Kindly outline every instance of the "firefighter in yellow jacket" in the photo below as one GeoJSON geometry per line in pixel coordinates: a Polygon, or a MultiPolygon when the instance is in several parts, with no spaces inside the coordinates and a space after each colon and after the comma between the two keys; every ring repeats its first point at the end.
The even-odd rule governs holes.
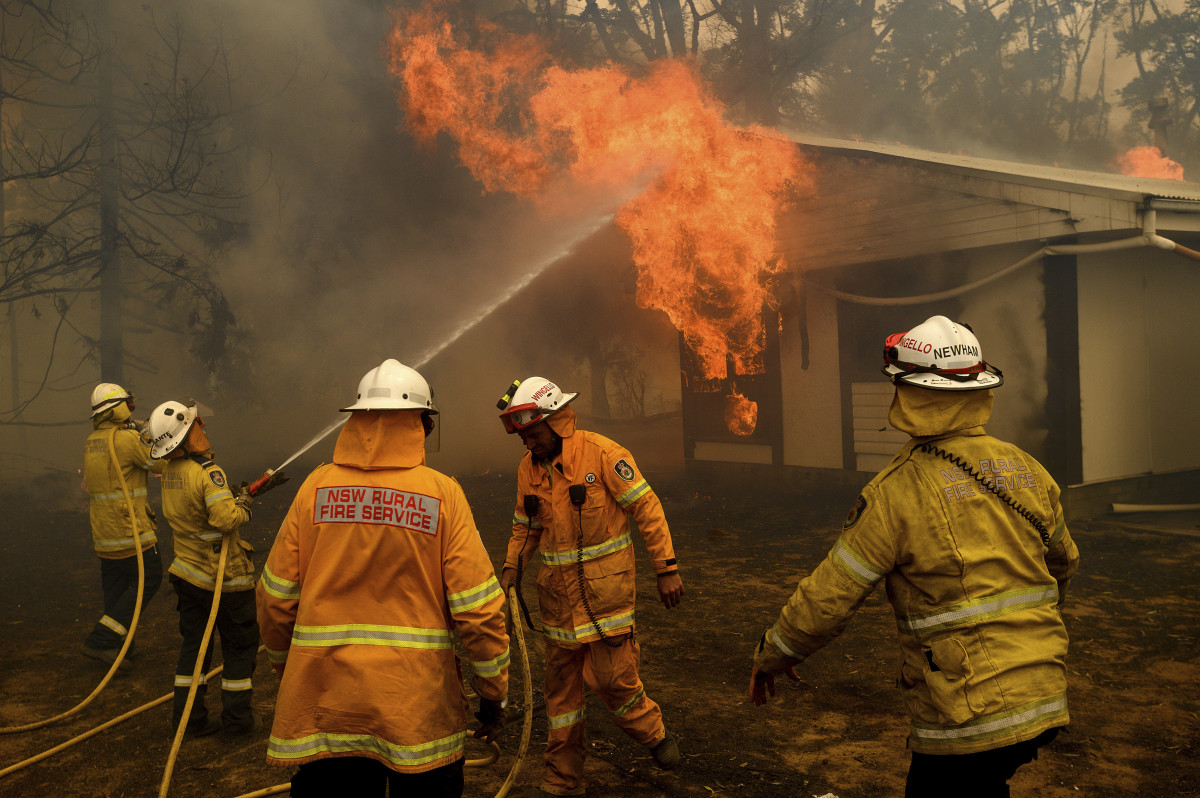
{"type": "Polygon", "coordinates": [[[505,589],[518,582],[533,557],[540,557],[537,585],[546,647],[545,699],[550,726],[542,785],[525,791],[524,796],[584,795],[585,725],[585,684],[600,698],[618,726],[649,751],[657,764],[667,770],[677,766],[680,756],[676,740],[665,728],[660,707],[647,695],[638,674],[640,647],[634,635],[635,560],[629,520],[633,518],[646,544],[663,604],[671,609],[680,602],[684,590],[662,506],[627,450],[603,435],[576,429],[576,414],[568,405],[578,394],[564,394],[557,385],[539,376],[516,382],[500,403],[501,418],[508,432],[518,434],[528,451],[518,466],[517,505],[501,582],[505,589]]]}
{"type": "Polygon", "coordinates": [[[798,587],[757,647],[750,682],[750,698],[757,705],[774,693],[774,676],[785,673],[836,637],[875,586],[884,581],[896,620],[902,660],[898,681],[910,719],[908,746],[913,751],[905,796],[1009,796],[1008,779],[1068,722],[1066,656],[1069,641],[1060,611],[1068,582],[1078,565],[1078,551],[1064,523],[1059,488],[1043,467],[1027,453],[984,432],[1002,373],[985,362],[971,328],[936,315],[906,333],[892,335],[886,340],[884,372],[896,386],[888,420],[912,439],[862,491],[829,555],[798,587]]]}
{"type": "Polygon", "coordinates": [[[279,531],[257,589],[259,620],[269,659],[281,678],[267,755],[271,764],[299,767],[291,782],[292,796],[357,795],[408,795],[456,797],[462,795],[467,702],[454,646],[458,637],[470,661],[474,690],[480,697],[480,728],[474,736],[492,740],[503,726],[509,659],[503,612],[504,597],[460,486],[454,480],[425,465],[425,437],[433,430],[435,409],[427,382],[414,370],[390,358],[364,376],[330,463],[315,470],[301,487],[279,531]]]}
{"type": "MultiPolygon", "coordinates": [[[[254,569],[251,545],[240,537],[237,530],[251,518],[252,497],[243,492],[235,495],[223,470],[216,464],[195,400],[166,401],[152,412],[147,425],[153,456],[167,460],[162,473],[162,510],[173,531],[175,557],[168,569],[170,581],[176,593],[182,644],[176,667],[172,728],[180,723],[214,597],[222,541],[227,550],[216,623],[224,667],[221,677],[222,710],[220,720],[209,718],[204,702],[207,685],[200,683],[185,732],[190,736],[203,736],[219,730],[223,739],[235,740],[253,735],[263,724],[251,711],[252,680],[259,641],[254,599],[254,569]]],[[[202,674],[210,669],[213,650],[211,643],[206,650],[202,674]]]]}
{"type": "MultiPolygon", "coordinates": [[[[148,473],[160,473],[164,464],[151,458],[150,449],[131,417],[135,398],[116,383],[100,383],[93,391],[91,416],[94,429],[85,443],[84,478],[88,493],[93,544],[101,563],[104,613],[84,642],[83,655],[112,665],[128,633],[137,601],[139,570],[135,556],[140,551],[144,573],[142,610],[156,593],[162,581],[162,564],[156,543],[155,516],[148,499],[148,473]]],[[[135,654],[132,643],[119,667],[127,671],[135,654]]]]}

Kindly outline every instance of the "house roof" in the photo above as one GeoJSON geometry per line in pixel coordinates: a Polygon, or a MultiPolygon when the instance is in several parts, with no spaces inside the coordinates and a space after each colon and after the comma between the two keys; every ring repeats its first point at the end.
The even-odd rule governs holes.
{"type": "Polygon", "coordinates": [[[830,151],[839,149],[846,152],[870,153],[880,156],[925,163],[959,171],[994,175],[995,179],[1088,187],[1100,192],[1129,197],[1155,197],[1196,201],[1200,202],[1200,183],[1163,179],[1135,177],[1115,173],[1097,172],[946,153],[939,153],[897,144],[885,144],[793,134],[789,137],[798,144],[830,151]]]}
{"type": "Polygon", "coordinates": [[[815,192],[786,214],[779,230],[780,246],[790,261],[804,268],[823,268],[1001,244],[1060,241],[1065,239],[1097,241],[1141,234],[1146,219],[1144,210],[1155,208],[1155,230],[1161,234],[1200,233],[1200,183],[1134,177],[926,151],[909,147],[791,134],[792,141],[802,147],[814,165],[815,192]]]}

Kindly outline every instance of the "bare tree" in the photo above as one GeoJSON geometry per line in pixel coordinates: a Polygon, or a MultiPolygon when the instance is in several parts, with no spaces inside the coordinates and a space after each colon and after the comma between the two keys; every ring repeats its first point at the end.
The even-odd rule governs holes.
{"type": "MultiPolygon", "coordinates": [[[[97,361],[102,380],[124,381],[126,367],[151,372],[157,367],[141,346],[126,344],[125,332],[185,332],[192,353],[212,371],[226,362],[234,318],[213,276],[215,261],[242,230],[238,209],[247,192],[231,85],[235,79],[223,41],[193,39],[179,14],[155,12],[161,5],[140,7],[131,18],[112,13],[107,0],[72,5],[45,0],[0,0],[0,167],[3,171],[5,224],[0,235],[0,301],[9,307],[9,333],[15,350],[20,316],[39,317],[48,307],[59,317],[50,339],[39,342],[50,358],[37,388],[19,397],[0,419],[13,424],[44,389],[73,387],[95,379],[83,364],[97,361]],[[72,335],[82,344],[80,361],[63,362],[62,334],[72,335]]],[[[12,368],[14,387],[20,382],[15,360],[12,368]]]]}
{"type": "Polygon", "coordinates": [[[521,0],[499,17],[514,30],[540,32],[554,44],[558,57],[587,66],[602,60],[637,68],[657,59],[695,56],[724,101],[748,123],[775,125],[781,120],[783,107],[794,105],[795,83],[825,63],[829,51],[840,41],[871,25],[876,0],[618,0],[602,5],[593,0],[585,0],[582,6],[567,4],[561,0],[521,0]]]}
{"type": "Polygon", "coordinates": [[[1100,83],[1084,69],[1104,56],[1100,42],[1113,25],[1114,0],[962,0],[955,2],[902,2],[881,4],[869,31],[849,41],[853,46],[833,50],[829,60],[801,90],[801,98],[817,124],[838,135],[860,135],[954,151],[966,145],[976,152],[1005,152],[1096,167],[1111,155],[1111,144],[1106,141],[1109,108],[1100,83]]]}
{"type": "Polygon", "coordinates": [[[1133,57],[1138,73],[1121,91],[1123,104],[1131,111],[1131,123],[1136,131],[1131,138],[1145,135],[1146,125],[1151,115],[1151,102],[1164,100],[1167,112],[1161,121],[1169,125],[1170,158],[1184,164],[1186,172],[1200,169],[1200,90],[1200,1],[1188,0],[1180,13],[1172,12],[1155,0],[1127,0],[1124,6],[1125,25],[1118,35],[1120,51],[1133,57]]]}
{"type": "Polygon", "coordinates": [[[638,419],[645,418],[645,395],[646,373],[641,367],[642,353],[639,348],[626,345],[611,346],[607,372],[617,411],[621,417],[638,419]]]}

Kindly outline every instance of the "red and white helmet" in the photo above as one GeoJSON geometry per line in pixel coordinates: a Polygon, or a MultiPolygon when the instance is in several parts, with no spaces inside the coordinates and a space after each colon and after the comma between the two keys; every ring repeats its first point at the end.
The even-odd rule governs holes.
{"type": "Polygon", "coordinates": [[[131,401],[134,397],[118,384],[112,383],[99,383],[92,392],[91,401],[92,410],[91,414],[93,418],[111,408],[124,401],[131,401]]]}
{"type": "Polygon", "coordinates": [[[930,318],[907,332],[892,334],[885,340],[883,373],[894,383],[900,382],[928,389],[960,391],[990,389],[1003,384],[1003,373],[983,360],[979,342],[969,326],[939,315],[930,318]]]}
{"type": "Polygon", "coordinates": [[[533,376],[517,383],[499,403],[502,412],[500,417],[507,432],[512,433],[528,428],[538,423],[564,407],[577,397],[578,393],[565,393],[554,383],[544,378],[533,376]]]}

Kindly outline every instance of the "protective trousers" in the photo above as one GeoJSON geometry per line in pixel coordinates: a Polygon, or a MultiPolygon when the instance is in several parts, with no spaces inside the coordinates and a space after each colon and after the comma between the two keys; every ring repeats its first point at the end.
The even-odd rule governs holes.
{"type": "Polygon", "coordinates": [[[352,756],[339,756],[301,764],[290,781],[292,798],[326,798],[334,795],[355,796],[359,798],[377,798],[407,796],[426,798],[462,798],[464,787],[464,760],[460,759],[450,764],[420,773],[402,773],[391,770],[381,762],[372,758],[352,756]]]}
{"type": "Polygon", "coordinates": [[[1037,759],[1039,749],[1053,741],[1061,729],[1056,727],[1042,733],[1034,739],[988,751],[957,755],[933,755],[914,752],[906,783],[905,798],[952,798],[963,795],[970,795],[974,798],[1010,798],[1010,789],[1008,783],[1019,767],[1037,759]]]}
{"type": "MultiPolygon", "coordinates": [[[[132,620],[136,603],[139,577],[138,563],[134,556],[119,559],[100,558],[104,609],[105,614],[96,624],[84,643],[92,649],[109,650],[118,648],[122,645],[132,620]]],[[[152,546],[141,553],[145,571],[142,604],[142,611],[160,587],[163,570],[161,558],[156,546],[152,546]]]]}
{"type": "Polygon", "coordinates": [[[541,789],[556,795],[580,795],[584,793],[585,730],[585,684],[601,701],[612,715],[613,721],[635,741],[644,746],[654,746],[666,736],[660,707],[646,693],[638,674],[640,647],[631,634],[622,638],[620,647],[612,647],[598,640],[570,650],[547,642],[545,687],[546,707],[549,718],[549,737],[545,755],[546,771],[541,789]]]}
{"type": "MultiPolygon", "coordinates": [[[[255,666],[259,641],[259,632],[254,590],[222,593],[216,620],[216,630],[219,635],[224,666],[222,674],[222,705],[221,720],[224,731],[235,733],[253,728],[251,676],[255,666]]],[[[177,727],[183,713],[196,661],[211,608],[214,592],[195,586],[172,574],[169,578],[178,596],[179,628],[183,640],[176,669],[172,726],[177,727]]],[[[203,674],[211,669],[214,647],[210,644],[207,648],[198,688],[189,721],[189,729],[202,728],[208,715],[204,702],[206,691],[203,674]]]]}

